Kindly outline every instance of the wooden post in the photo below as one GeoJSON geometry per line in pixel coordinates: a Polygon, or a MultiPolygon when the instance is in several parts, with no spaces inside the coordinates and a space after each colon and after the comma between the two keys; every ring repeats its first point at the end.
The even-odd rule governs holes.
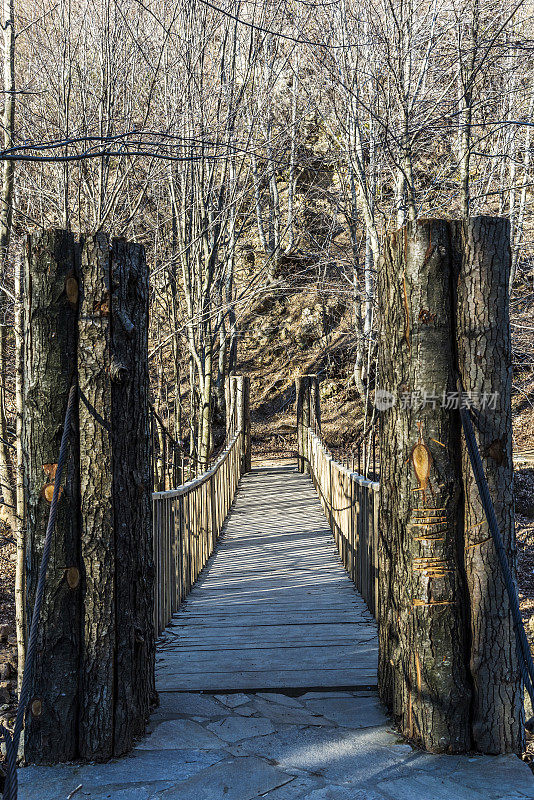
{"type": "MultiPolygon", "coordinates": [[[[75,373],[76,355],[78,289],[77,274],[77,252],[72,234],[58,230],[32,234],[26,238],[24,265],[24,385],[23,442],[26,506],[26,619],[30,622],[49,511],[69,390],[75,373]]],[[[24,732],[25,759],[35,763],[70,761],[77,755],[78,667],[80,652],[81,595],[78,511],[79,505],[78,442],[75,430],[70,437],[47,577],[35,658],[32,692],[24,732]]]]}
{"type": "Polygon", "coordinates": [[[113,755],[114,656],[116,636],[115,594],[114,589],[116,562],[113,507],[111,405],[111,376],[105,369],[111,365],[111,280],[108,237],[102,232],[85,240],[82,252],[78,357],[81,496],[81,550],[84,586],[83,652],[81,660],[80,751],[81,758],[103,760],[113,755]]]}
{"type": "MultiPolygon", "coordinates": [[[[80,501],[80,559],[83,600],[82,621],[82,644],[79,656],[80,683],[77,701],[77,754],[85,759],[104,760],[130,749],[135,737],[143,732],[154,693],[153,562],[150,496],[151,492],[147,346],[148,280],[143,249],[120,241],[109,242],[107,235],[100,233],[83,242],[80,272],[80,309],[78,325],[78,345],[80,501]]],[[[53,760],[46,751],[43,760],[53,760]]]]}
{"type": "Polygon", "coordinates": [[[250,400],[250,376],[243,376],[242,402],[243,406],[244,438],[244,450],[242,466],[242,473],[248,473],[251,469],[251,459],[252,455],[251,436],[251,423],[250,400]]]}
{"type": "Polygon", "coordinates": [[[300,376],[295,379],[296,403],[296,420],[297,442],[297,468],[299,472],[303,473],[303,453],[302,430],[302,419],[303,397],[304,386],[303,385],[303,378],[300,376]]]}
{"type": "Polygon", "coordinates": [[[114,704],[114,756],[130,750],[135,739],[142,734],[149,715],[150,703],[155,694],[154,673],[154,631],[151,621],[154,573],[151,532],[151,501],[148,344],[149,283],[144,247],[114,239],[111,249],[111,317],[112,323],[109,371],[111,382],[111,422],[113,466],[113,522],[116,564],[115,583],[115,602],[117,615],[115,673],[117,677],[114,704]]]}
{"type": "Polygon", "coordinates": [[[237,413],[236,404],[236,385],[235,376],[229,376],[226,378],[225,389],[225,399],[226,421],[226,436],[227,442],[232,437],[236,424],[236,417],[237,413]]]}
{"type": "Polygon", "coordinates": [[[310,416],[311,422],[316,424],[318,430],[320,431],[321,421],[321,410],[319,386],[319,377],[315,374],[309,376],[310,384],[309,390],[310,394],[310,416]]]}
{"type": "Polygon", "coordinates": [[[307,439],[305,436],[305,429],[309,423],[309,377],[305,375],[295,378],[296,398],[297,436],[298,471],[302,473],[306,471],[306,461],[307,439]]]}
{"type": "Polygon", "coordinates": [[[230,385],[234,384],[234,389],[230,391],[230,396],[235,398],[236,416],[237,429],[241,429],[243,433],[243,451],[241,473],[243,474],[251,470],[251,431],[250,408],[250,376],[231,376],[230,381],[230,385]]]}
{"type": "Polygon", "coordinates": [[[458,546],[462,531],[459,526],[461,484],[459,450],[460,435],[458,413],[442,404],[442,394],[455,390],[450,229],[446,221],[431,220],[414,223],[387,238],[379,275],[379,294],[382,304],[380,360],[380,388],[390,392],[395,403],[382,412],[381,447],[380,518],[379,680],[381,696],[397,718],[404,733],[432,751],[458,752],[468,750],[472,739],[469,718],[471,693],[466,661],[465,593],[461,569],[463,555],[458,546]]]}
{"type": "Polygon", "coordinates": [[[458,404],[463,401],[473,407],[472,417],[494,506],[512,570],[515,566],[511,408],[511,346],[508,293],[510,260],[508,220],[480,217],[456,222],[420,221],[389,237],[379,272],[379,294],[382,299],[382,338],[379,369],[381,389],[391,391],[390,408],[382,412],[380,507],[380,581],[379,604],[380,646],[379,682],[381,694],[408,733],[430,750],[461,751],[474,746],[484,753],[521,752],[524,745],[522,688],[514,633],[506,590],[459,425],[458,404]],[[458,398],[456,380],[458,372],[466,394],[458,398]]]}
{"type": "Polygon", "coordinates": [[[304,378],[304,394],[302,406],[302,444],[303,472],[310,473],[308,439],[308,429],[310,426],[310,418],[311,386],[314,376],[305,375],[304,378]]]}
{"type": "MultiPolygon", "coordinates": [[[[472,415],[477,439],[499,526],[512,570],[515,573],[511,392],[512,375],[509,313],[510,223],[504,218],[476,217],[453,224],[453,239],[457,298],[456,331],[459,370],[464,389],[475,407],[472,415]]],[[[518,666],[515,637],[506,589],[465,446],[462,441],[462,474],[464,494],[464,519],[465,569],[470,601],[469,662],[473,688],[472,725],[473,742],[478,750],[487,753],[523,752],[524,742],[522,683],[518,666]]]]}

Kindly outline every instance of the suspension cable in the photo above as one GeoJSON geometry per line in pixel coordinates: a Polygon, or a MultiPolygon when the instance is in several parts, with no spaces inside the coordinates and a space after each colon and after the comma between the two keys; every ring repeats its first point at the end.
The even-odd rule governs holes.
{"type": "Polygon", "coordinates": [[[77,394],[77,387],[74,379],[69,394],[55,478],[53,494],[50,509],[38,579],[34,606],[31,621],[26,658],[13,735],[5,727],[1,726],[0,730],[5,741],[7,770],[3,795],[4,800],[17,800],[18,789],[17,772],[17,757],[20,737],[24,722],[25,712],[32,683],[34,662],[41,608],[44,595],[46,577],[55,523],[63,469],[65,464],[73,411],[77,394]]]}
{"type": "MultiPolygon", "coordinates": [[[[529,695],[534,711],[534,665],[530,648],[526,635],[522,618],[516,585],[510,567],[495,512],[476,439],[470,412],[468,408],[460,408],[460,415],[468,452],[478,490],[495,548],[509,600],[516,640],[517,654],[520,668],[525,687],[529,695]]],[[[534,716],[526,725],[530,729],[534,722],[534,716]]]]}

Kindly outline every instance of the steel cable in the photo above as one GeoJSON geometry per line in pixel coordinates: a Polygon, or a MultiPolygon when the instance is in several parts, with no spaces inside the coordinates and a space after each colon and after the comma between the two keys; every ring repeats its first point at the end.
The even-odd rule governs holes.
{"type": "MultiPolygon", "coordinates": [[[[518,659],[524,683],[531,700],[533,710],[534,708],[534,665],[521,614],[516,586],[511,570],[496,516],[476,439],[470,412],[468,408],[460,408],[460,415],[468,452],[473,472],[496,551],[509,600],[516,639],[518,659]]],[[[526,725],[530,728],[534,721],[533,717],[526,725]]]]}
{"type": "Polygon", "coordinates": [[[6,746],[6,753],[7,771],[3,795],[4,800],[17,800],[18,787],[17,774],[17,756],[21,731],[23,726],[28,697],[32,682],[33,665],[35,654],[39,621],[45,586],[47,570],[49,559],[60,491],[62,474],[66,458],[73,411],[77,394],[75,381],[70,389],[55,478],[53,492],[39,573],[34,606],[31,621],[25,664],[13,735],[3,726],[1,730],[6,746]]]}

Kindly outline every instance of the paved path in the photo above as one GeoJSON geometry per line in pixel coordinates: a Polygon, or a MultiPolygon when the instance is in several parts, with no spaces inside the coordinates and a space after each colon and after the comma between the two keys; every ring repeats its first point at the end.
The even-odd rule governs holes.
{"type": "Polygon", "coordinates": [[[376,646],[374,625],[335,557],[328,532],[307,479],[285,469],[255,471],[244,479],[224,540],[186,606],[161,642],[158,669],[160,707],[151,719],[148,733],[130,756],[102,765],[66,765],[20,769],[20,800],[66,800],[73,793],[72,800],[381,800],[530,800],[534,797],[534,775],[517,757],[435,756],[413,749],[394,733],[374,691],[340,690],[332,687],[371,683],[375,680],[376,646]],[[191,687],[218,688],[214,693],[184,691],[191,687]],[[270,693],[259,688],[286,686],[270,693]],[[313,691],[310,686],[329,687],[313,691]]]}
{"type": "Polygon", "coordinates": [[[71,800],[296,800],[525,800],[534,798],[534,777],[528,767],[516,757],[434,756],[413,749],[394,735],[374,692],[310,692],[296,698],[277,693],[241,693],[214,695],[195,693],[161,693],[161,706],[150,722],[151,732],[130,756],[102,765],[31,767],[20,770],[20,800],[64,800],[81,785],[71,800]]]}
{"type": "Polygon", "coordinates": [[[346,573],[336,553],[331,533],[310,480],[290,467],[265,467],[254,470],[243,478],[223,537],[214,556],[162,638],[158,659],[158,689],[168,691],[200,690],[221,691],[277,689],[326,688],[366,689],[377,686],[377,639],[375,622],[346,573]]]}

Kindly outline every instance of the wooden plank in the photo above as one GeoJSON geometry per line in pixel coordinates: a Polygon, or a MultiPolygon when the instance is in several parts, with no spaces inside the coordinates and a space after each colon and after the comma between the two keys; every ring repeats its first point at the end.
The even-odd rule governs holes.
{"type": "MultiPolygon", "coordinates": [[[[360,635],[364,636],[371,635],[376,636],[376,627],[374,622],[347,623],[329,624],[305,623],[291,627],[286,625],[273,625],[257,626],[248,627],[252,636],[255,632],[258,637],[276,639],[280,638],[288,639],[301,637],[330,638],[346,638],[360,635]]],[[[165,633],[165,639],[179,637],[180,641],[186,641],[194,639],[205,641],[210,635],[220,640],[220,629],[219,625],[207,626],[201,632],[197,626],[183,625],[176,625],[173,627],[169,627],[165,633]]],[[[229,625],[224,628],[224,635],[229,638],[233,636],[242,638],[243,634],[240,625],[229,625]]]]}
{"type": "MultiPolygon", "coordinates": [[[[303,647],[305,641],[299,628],[293,635],[289,635],[285,632],[279,636],[271,636],[260,629],[257,633],[249,631],[251,635],[246,637],[237,629],[235,635],[227,636],[225,631],[218,639],[216,630],[208,631],[205,636],[183,637],[180,632],[176,638],[168,637],[160,643],[160,651],[170,648],[177,650],[193,650],[198,647],[218,649],[270,649],[274,647],[286,648],[291,647],[303,647]]],[[[321,647],[335,643],[344,646],[358,645],[362,643],[371,643],[375,648],[376,644],[375,632],[359,633],[351,629],[350,635],[330,637],[325,635],[314,639],[313,647],[321,647]]]]}
{"type": "MultiPolygon", "coordinates": [[[[374,661],[376,654],[376,641],[372,640],[362,640],[346,643],[339,643],[335,651],[329,651],[328,648],[318,647],[310,642],[293,643],[292,647],[277,646],[273,647],[261,647],[241,648],[239,644],[230,649],[214,649],[214,655],[209,665],[216,671],[215,665],[220,664],[224,669],[231,668],[232,659],[236,658],[245,661],[267,661],[268,666],[282,668],[286,666],[288,657],[292,658],[292,664],[304,666],[310,660],[314,663],[310,666],[317,666],[332,662],[332,668],[339,664],[350,662],[352,666],[359,667],[361,662],[374,661]],[[289,657],[285,650],[293,650],[289,657]]],[[[178,654],[176,660],[178,667],[186,663],[201,662],[205,665],[205,656],[198,657],[196,648],[174,647],[173,651],[178,654]]],[[[168,659],[168,665],[173,663],[168,659]]]]}
{"type": "Polygon", "coordinates": [[[216,692],[246,691],[250,692],[276,688],[285,690],[298,689],[319,690],[323,688],[332,688],[352,690],[377,687],[376,671],[354,670],[340,671],[336,670],[276,671],[268,670],[264,672],[259,671],[223,673],[199,673],[180,677],[179,685],[173,676],[161,677],[158,681],[158,689],[165,692],[180,691],[201,691],[216,692]]]}
{"type": "Polygon", "coordinates": [[[376,626],[368,609],[346,574],[334,547],[333,539],[310,480],[288,468],[269,469],[252,471],[243,478],[234,507],[215,553],[187,600],[173,618],[159,645],[157,671],[158,689],[168,691],[230,691],[268,688],[345,687],[376,686],[377,650],[376,626]]]}
{"type": "MultiPolygon", "coordinates": [[[[307,624],[305,620],[300,624],[289,625],[282,623],[271,625],[266,624],[258,625],[239,624],[239,618],[221,628],[226,636],[243,637],[243,626],[248,629],[251,636],[272,637],[276,638],[307,637],[331,638],[372,634],[376,636],[376,628],[372,619],[339,623],[319,622],[307,624]]],[[[221,626],[216,623],[204,625],[202,629],[196,624],[169,626],[163,635],[162,640],[180,637],[180,640],[194,638],[204,638],[209,635],[220,636],[221,626]]]]}
{"type": "Polygon", "coordinates": [[[215,606],[219,608],[222,602],[227,601],[226,610],[247,608],[252,611],[255,606],[261,606],[262,610],[271,608],[275,610],[281,607],[292,609],[296,612],[300,610],[315,610],[339,608],[348,612],[352,610],[358,610],[363,607],[355,603],[351,595],[344,595],[340,592],[334,595],[328,594],[322,595],[317,591],[295,593],[286,600],[282,600],[286,594],[283,588],[274,592],[241,593],[233,595],[221,592],[219,596],[206,597],[187,604],[184,613],[197,611],[201,612],[215,606]],[[277,603],[277,597],[280,597],[280,604],[277,603]]]}
{"type": "Polygon", "coordinates": [[[283,624],[290,626],[306,623],[312,615],[316,622],[335,624],[340,621],[353,622],[363,621],[368,622],[372,619],[370,612],[362,610],[360,613],[341,609],[326,609],[318,611],[311,606],[307,609],[301,609],[297,611],[291,607],[285,608],[282,604],[278,610],[266,609],[264,615],[258,607],[253,611],[248,608],[236,608],[235,613],[227,612],[223,614],[217,609],[200,611],[195,613],[182,612],[184,616],[179,619],[188,619],[191,623],[200,624],[204,622],[212,626],[215,620],[219,626],[227,624],[240,624],[241,626],[283,624]]]}

